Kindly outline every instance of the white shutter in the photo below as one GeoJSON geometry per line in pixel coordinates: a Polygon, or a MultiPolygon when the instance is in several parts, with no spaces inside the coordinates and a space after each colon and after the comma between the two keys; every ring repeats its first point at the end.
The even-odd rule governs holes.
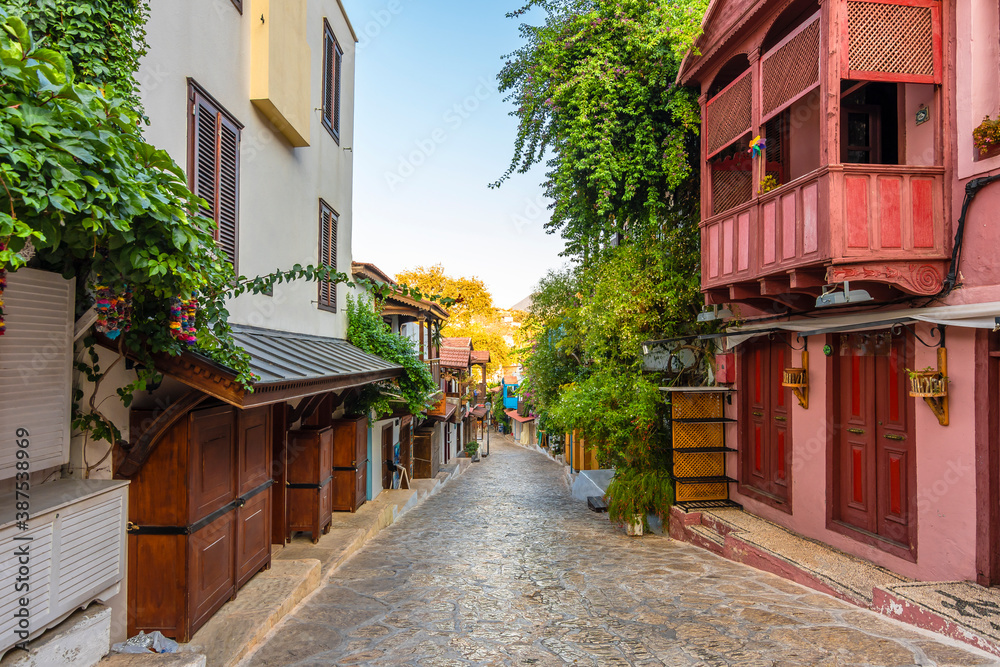
{"type": "Polygon", "coordinates": [[[28,598],[30,640],[35,638],[93,600],[106,601],[119,592],[125,569],[126,510],[128,482],[117,480],[74,480],[64,479],[32,487],[30,491],[30,518],[25,526],[17,525],[14,492],[0,495],[0,656],[23,638],[16,634],[18,620],[14,615],[19,610],[22,596],[28,598]],[[24,575],[20,568],[25,552],[26,548],[29,565],[29,592],[18,591],[16,585],[24,575]]]}
{"type": "Polygon", "coordinates": [[[53,273],[23,268],[8,274],[6,289],[3,296],[6,334],[0,337],[0,479],[12,478],[15,472],[16,431],[23,428],[28,433],[30,465],[34,472],[68,463],[69,457],[74,320],[74,282],[53,273]]]}

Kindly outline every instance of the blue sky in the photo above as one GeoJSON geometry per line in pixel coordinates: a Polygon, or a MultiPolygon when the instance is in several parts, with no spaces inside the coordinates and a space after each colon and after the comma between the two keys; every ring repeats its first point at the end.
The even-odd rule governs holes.
{"type": "Polygon", "coordinates": [[[518,21],[505,18],[505,13],[517,7],[518,0],[343,0],[359,38],[356,73],[353,253],[355,261],[372,262],[390,274],[419,265],[442,264],[449,275],[479,277],[486,283],[499,307],[509,307],[527,295],[548,269],[563,265],[561,237],[544,233],[543,226],[550,216],[541,190],[542,169],[516,176],[497,191],[486,188],[505,171],[511,156],[517,124],[496,88],[496,75],[502,65],[501,57],[519,46],[518,21]]]}

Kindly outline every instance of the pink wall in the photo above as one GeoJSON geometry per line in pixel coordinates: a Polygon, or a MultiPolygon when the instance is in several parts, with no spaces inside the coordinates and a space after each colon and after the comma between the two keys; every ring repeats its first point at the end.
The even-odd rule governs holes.
{"type": "MultiPolygon", "coordinates": [[[[974,407],[974,330],[950,326],[947,333],[949,374],[953,380],[950,389],[950,425],[943,428],[922,400],[914,399],[916,443],[917,488],[911,491],[911,503],[915,503],[917,514],[917,563],[893,555],[826,528],[826,515],[828,503],[827,474],[828,423],[826,409],[829,386],[822,338],[815,337],[810,340],[809,410],[804,410],[795,402],[792,408],[792,515],[737,493],[731,497],[751,513],[912,578],[923,580],[976,580],[976,509],[974,407]]],[[[936,366],[936,348],[926,348],[916,343],[915,367],[936,366]]],[[[931,341],[928,325],[919,325],[916,332],[925,340],[931,341]]],[[[736,428],[729,433],[730,442],[736,442],[736,428]]],[[[732,471],[737,470],[734,454],[730,463],[732,471]]],[[[797,364],[799,353],[794,352],[792,361],[797,364]]],[[[738,402],[734,401],[731,409],[735,414],[738,402]]]]}

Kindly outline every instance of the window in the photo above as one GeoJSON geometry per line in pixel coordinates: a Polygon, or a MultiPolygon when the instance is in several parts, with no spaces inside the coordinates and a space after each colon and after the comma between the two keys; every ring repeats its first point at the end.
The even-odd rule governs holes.
{"type": "Polygon", "coordinates": [[[324,21],[323,110],[322,123],[338,143],[340,138],[341,76],[343,53],[328,23],[324,21]]]}
{"type": "Polygon", "coordinates": [[[220,247],[227,254],[235,269],[237,265],[238,249],[239,178],[239,159],[241,124],[199,86],[189,78],[189,96],[190,122],[188,136],[188,168],[189,186],[195,194],[205,200],[207,207],[200,210],[200,214],[214,220],[216,224],[215,235],[220,247]]]}
{"type": "MultiPolygon", "coordinates": [[[[336,271],[337,267],[337,228],[338,214],[324,201],[320,199],[320,233],[319,237],[320,245],[319,259],[321,263],[336,271]]],[[[337,294],[336,283],[331,281],[322,281],[319,286],[319,305],[320,309],[337,312],[337,294]]]]}
{"type": "Polygon", "coordinates": [[[243,11],[243,0],[232,0],[232,2],[241,15],[243,11]]]}

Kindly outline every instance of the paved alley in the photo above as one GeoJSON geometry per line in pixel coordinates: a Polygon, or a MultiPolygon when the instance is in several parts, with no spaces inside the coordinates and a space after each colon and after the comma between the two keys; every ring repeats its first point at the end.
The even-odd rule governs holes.
{"type": "Polygon", "coordinates": [[[721,665],[962,665],[995,664],[991,659],[784,580],[660,536],[632,538],[570,497],[560,466],[536,452],[503,442],[494,435],[491,455],[379,535],[332,576],[326,584],[291,616],[247,663],[254,666],[299,665],[721,665]]]}

